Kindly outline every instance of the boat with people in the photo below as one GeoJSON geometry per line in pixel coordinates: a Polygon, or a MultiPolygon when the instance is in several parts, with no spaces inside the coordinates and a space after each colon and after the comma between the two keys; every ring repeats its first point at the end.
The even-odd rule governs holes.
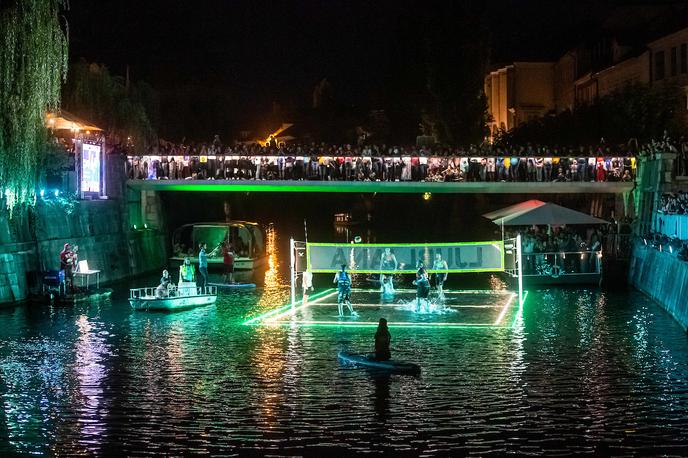
{"type": "Polygon", "coordinates": [[[411,375],[418,375],[421,371],[421,367],[413,363],[395,360],[391,359],[387,360],[376,360],[372,355],[352,353],[351,352],[341,351],[338,355],[339,360],[346,364],[379,371],[383,371],[396,374],[411,375]]]}
{"type": "Polygon", "coordinates": [[[214,304],[217,298],[217,287],[213,286],[198,287],[195,282],[180,282],[178,286],[162,287],[164,286],[138,288],[130,289],[129,301],[131,306],[136,310],[153,311],[176,311],[214,304]]]}
{"type": "Polygon", "coordinates": [[[234,270],[253,270],[264,266],[267,260],[265,232],[261,226],[254,222],[232,220],[227,222],[212,222],[185,224],[174,231],[172,237],[173,254],[170,258],[171,265],[179,265],[188,257],[193,265],[198,263],[198,247],[200,242],[206,242],[207,248],[208,270],[220,270],[224,268],[223,245],[228,243],[234,253],[234,270]]]}

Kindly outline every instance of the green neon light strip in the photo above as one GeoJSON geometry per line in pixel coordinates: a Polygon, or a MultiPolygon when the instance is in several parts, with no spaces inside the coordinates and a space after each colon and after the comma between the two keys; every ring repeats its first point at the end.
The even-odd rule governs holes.
{"type": "Polygon", "coordinates": [[[524,295],[523,299],[520,303],[519,308],[513,321],[511,327],[514,327],[522,318],[523,310],[526,299],[528,296],[528,291],[524,291],[524,295]]]}
{"type": "MultiPolygon", "coordinates": [[[[315,301],[310,300],[305,304],[300,301],[277,308],[247,321],[242,324],[247,325],[282,326],[289,326],[298,325],[310,327],[354,327],[369,328],[378,326],[378,322],[357,322],[323,321],[294,320],[280,321],[279,318],[286,316],[309,306],[327,298],[327,293],[331,296],[337,293],[331,288],[322,292],[312,296],[308,299],[318,299],[315,301]],[[273,315],[283,312],[279,317],[273,315]],[[302,304],[298,307],[292,308],[298,304],[302,304]],[[264,321],[262,320],[266,318],[270,318],[264,321]]],[[[504,329],[514,327],[518,321],[522,318],[523,306],[528,296],[528,291],[524,291],[523,301],[520,301],[520,305],[514,320],[510,326],[495,324],[502,321],[503,317],[499,318],[494,324],[482,323],[448,323],[444,322],[428,323],[390,322],[388,325],[395,328],[424,328],[426,329],[440,327],[455,329],[472,329],[483,328],[504,329]]],[[[517,294],[512,292],[510,299],[503,309],[508,310],[510,305],[517,294]]],[[[378,304],[381,306],[385,304],[378,304]]]]}
{"type": "Polygon", "coordinates": [[[319,302],[319,301],[327,299],[337,294],[337,291],[330,292],[331,293],[314,300],[309,300],[297,307],[292,307],[288,310],[276,315],[269,317],[264,321],[268,322],[277,321],[283,317],[289,315],[294,315],[298,311],[306,308],[319,302]]]}
{"type": "MultiPolygon", "coordinates": [[[[352,274],[414,274],[418,271],[416,269],[410,270],[407,269],[403,270],[363,270],[347,269],[348,272],[352,274]]],[[[428,273],[444,272],[449,273],[494,272],[503,272],[504,268],[496,268],[473,269],[460,269],[436,270],[426,269],[428,273]]],[[[335,273],[339,272],[339,269],[311,269],[307,269],[313,273],[335,273]]]]}
{"type": "MultiPolygon", "coordinates": [[[[328,321],[298,321],[292,320],[290,321],[277,321],[266,323],[267,326],[289,326],[298,325],[306,327],[355,327],[376,328],[379,322],[350,322],[328,321]]],[[[503,325],[497,326],[491,324],[475,323],[477,324],[467,323],[419,323],[397,322],[388,322],[388,327],[399,328],[423,328],[428,329],[440,327],[445,328],[492,328],[505,329],[508,327],[503,325]]]]}
{"type": "MultiPolygon", "coordinates": [[[[292,307],[302,303],[302,299],[292,304],[287,304],[281,307],[274,309],[272,309],[256,317],[249,319],[242,324],[244,325],[248,325],[253,323],[259,321],[263,320],[273,315],[281,312],[292,307]]],[[[309,300],[318,298],[334,291],[334,288],[330,288],[322,292],[309,297],[309,300]]]]}
{"type": "Polygon", "coordinates": [[[506,313],[510,306],[516,294],[513,294],[508,300],[506,303],[503,307],[500,313],[494,323],[494,325],[499,325],[505,317],[506,313]]]}
{"type": "MultiPolygon", "coordinates": [[[[454,309],[467,308],[490,309],[502,309],[504,306],[500,304],[496,305],[449,305],[445,304],[444,308],[450,308],[454,309]]],[[[378,307],[399,308],[407,306],[409,304],[393,304],[359,303],[352,303],[354,308],[367,307],[378,307]]],[[[318,302],[317,305],[320,306],[335,306],[339,304],[335,303],[328,303],[318,302]]],[[[315,305],[313,304],[307,304],[310,305],[315,305]]]]}
{"type": "Polygon", "coordinates": [[[329,246],[327,247],[336,246],[345,248],[358,247],[381,247],[385,248],[390,247],[415,247],[438,246],[455,246],[478,245],[502,245],[502,241],[496,241],[468,242],[457,242],[435,243],[407,243],[409,244],[395,243],[386,244],[378,243],[371,243],[367,244],[361,243],[354,244],[340,243],[331,243],[307,242],[307,248],[310,246],[329,246]]]}
{"type": "MultiPolygon", "coordinates": [[[[318,247],[339,247],[343,248],[362,247],[384,248],[403,247],[421,247],[444,246],[452,247],[457,246],[465,246],[488,245],[496,246],[502,254],[500,260],[502,265],[498,268],[470,269],[457,269],[441,270],[427,269],[429,273],[443,272],[450,273],[502,272],[505,272],[504,253],[504,241],[468,242],[426,243],[416,243],[402,244],[398,243],[386,244],[381,244],[377,243],[371,244],[322,243],[318,242],[306,242],[306,263],[307,269],[313,273],[336,273],[340,269],[312,269],[310,251],[311,246],[318,247]]],[[[352,273],[373,274],[412,274],[416,273],[416,269],[406,270],[381,270],[348,270],[352,273]]]]}
{"type": "MultiPolygon", "coordinates": [[[[450,294],[474,294],[497,295],[510,295],[515,293],[509,290],[447,290],[443,290],[445,295],[450,294]]],[[[382,292],[378,289],[364,289],[352,288],[352,292],[377,293],[382,292]]],[[[416,289],[406,288],[395,289],[395,293],[416,293],[416,289]]]]}
{"type": "Polygon", "coordinates": [[[218,180],[211,181],[163,180],[127,180],[127,186],[137,189],[149,189],[163,191],[206,191],[229,192],[290,192],[391,193],[421,194],[427,192],[439,194],[446,193],[474,193],[478,192],[503,194],[524,193],[569,193],[596,192],[619,193],[632,190],[634,182],[556,183],[521,182],[503,183],[469,182],[350,182],[343,181],[323,182],[312,181],[302,182],[289,182],[285,181],[270,183],[250,181],[218,180]]]}

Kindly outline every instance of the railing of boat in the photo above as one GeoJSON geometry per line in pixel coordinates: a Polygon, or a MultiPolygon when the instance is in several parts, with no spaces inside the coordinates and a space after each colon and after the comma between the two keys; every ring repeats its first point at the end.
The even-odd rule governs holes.
{"type": "Polygon", "coordinates": [[[129,299],[150,298],[190,297],[208,295],[217,295],[217,286],[185,286],[179,287],[176,285],[171,285],[167,291],[167,295],[159,296],[156,294],[158,286],[152,287],[136,288],[130,289],[130,294],[129,299]]]}
{"type": "MultiPolygon", "coordinates": [[[[581,251],[577,252],[556,252],[522,253],[523,265],[523,275],[527,275],[550,276],[556,278],[563,275],[590,274],[601,274],[602,260],[602,251],[581,251]]],[[[517,270],[505,270],[514,276],[517,276],[517,270]]]]}

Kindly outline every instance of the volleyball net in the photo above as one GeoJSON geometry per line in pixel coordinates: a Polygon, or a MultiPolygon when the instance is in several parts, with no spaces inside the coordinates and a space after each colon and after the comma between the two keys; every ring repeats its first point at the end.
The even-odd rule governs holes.
{"type": "Polygon", "coordinates": [[[513,326],[519,321],[527,294],[523,290],[520,259],[521,255],[520,238],[496,241],[447,243],[388,244],[309,243],[291,240],[291,302],[248,320],[244,324],[257,325],[364,327],[374,327],[381,316],[387,318],[389,325],[395,327],[452,327],[456,328],[481,327],[500,328],[513,326]],[[502,286],[487,289],[445,289],[429,299],[433,306],[419,309],[415,289],[408,287],[410,275],[416,272],[421,260],[428,273],[462,274],[467,273],[502,273],[517,281],[510,289],[502,286]],[[344,264],[354,278],[350,298],[356,312],[355,316],[337,314],[337,292],[328,278],[328,288],[314,292],[311,287],[313,275],[337,273],[344,264]],[[371,287],[370,281],[383,276],[397,276],[393,296],[385,295],[381,288],[371,287]]]}
{"type": "MultiPolygon", "coordinates": [[[[483,272],[501,272],[505,270],[504,241],[489,241],[485,242],[407,244],[354,244],[332,243],[305,243],[305,270],[314,273],[333,273],[339,271],[342,265],[346,265],[347,270],[352,273],[381,274],[414,274],[417,270],[419,261],[422,261],[428,272],[442,271],[448,273],[483,272]],[[447,267],[433,269],[437,254],[447,267]]],[[[298,266],[297,271],[302,267],[298,266]]]]}

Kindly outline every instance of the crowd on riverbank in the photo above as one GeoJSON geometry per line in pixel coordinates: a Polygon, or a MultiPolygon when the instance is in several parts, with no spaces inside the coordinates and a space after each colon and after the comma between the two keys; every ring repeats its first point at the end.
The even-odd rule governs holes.
{"type": "Polygon", "coordinates": [[[664,193],[661,197],[659,212],[666,214],[688,215],[688,193],[679,190],[677,193],[664,193]]]}
{"type": "Polygon", "coordinates": [[[658,211],[654,218],[653,226],[655,233],[648,237],[656,247],[663,247],[672,254],[675,253],[681,257],[688,258],[688,227],[688,193],[680,191],[673,193],[665,193],[661,196],[658,211]]]}
{"type": "Polygon", "coordinates": [[[524,262],[523,270],[525,274],[550,274],[543,271],[556,265],[563,270],[570,273],[582,273],[597,272],[597,263],[596,256],[600,253],[604,243],[605,235],[601,228],[591,227],[581,231],[576,231],[571,226],[553,227],[549,229],[542,227],[534,226],[525,230],[507,232],[507,237],[514,237],[520,233],[522,237],[522,250],[524,262]]]}
{"type": "Polygon", "coordinates": [[[203,179],[359,181],[493,181],[550,182],[633,181],[636,171],[636,158],[630,150],[607,147],[587,148],[552,148],[528,146],[505,149],[488,145],[465,149],[370,146],[315,146],[283,145],[277,148],[248,145],[239,145],[232,148],[219,146],[183,147],[164,142],[145,156],[128,156],[127,172],[130,179],[161,179],[188,180],[203,179]]]}

